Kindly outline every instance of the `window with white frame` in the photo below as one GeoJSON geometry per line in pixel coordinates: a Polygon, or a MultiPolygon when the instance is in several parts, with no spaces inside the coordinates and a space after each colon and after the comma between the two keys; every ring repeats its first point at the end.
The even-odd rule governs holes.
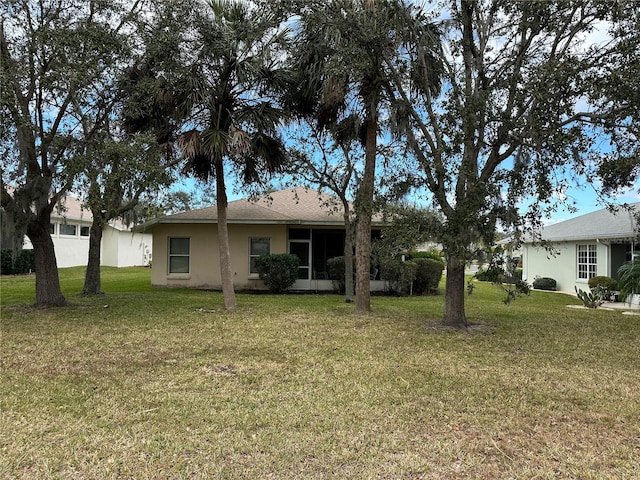
{"type": "Polygon", "coordinates": [[[190,238],[180,237],[169,237],[169,258],[168,273],[171,274],[190,273],[190,238]]]}
{"type": "Polygon", "coordinates": [[[577,245],[578,267],[578,279],[588,279],[597,275],[597,245],[592,244],[577,245]]]}
{"type": "Polygon", "coordinates": [[[250,238],[249,241],[250,245],[249,258],[249,274],[259,274],[255,264],[258,257],[270,253],[270,238],[266,238],[250,238]]]}
{"type": "Polygon", "coordinates": [[[90,227],[88,226],[81,226],[80,229],[80,236],[86,237],[90,236],[90,227]]]}

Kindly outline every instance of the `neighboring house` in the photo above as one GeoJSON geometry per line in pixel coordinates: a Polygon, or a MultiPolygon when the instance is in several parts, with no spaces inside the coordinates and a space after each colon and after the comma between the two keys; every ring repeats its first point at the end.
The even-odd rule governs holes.
{"type": "MultiPolygon", "coordinates": [[[[227,213],[231,261],[235,288],[251,290],[265,288],[255,267],[255,259],[263,254],[292,253],[300,258],[299,277],[291,289],[298,290],[332,290],[332,283],[328,275],[327,260],[343,255],[345,234],[343,209],[333,196],[302,188],[295,188],[271,193],[255,199],[243,199],[229,202],[227,213]]],[[[217,228],[217,209],[213,206],[155,219],[137,228],[137,230],[153,233],[153,249],[152,284],[156,286],[175,286],[211,289],[221,289],[217,228]]],[[[379,280],[377,269],[372,267],[371,290],[384,290],[384,282],[379,280]]],[[[372,236],[379,235],[382,222],[376,217],[372,223],[372,236]]]]}
{"type": "MultiPolygon", "coordinates": [[[[90,211],[82,207],[82,202],[74,197],[67,196],[63,198],[51,216],[50,232],[54,245],[58,268],[87,265],[88,259],[90,229],[92,222],[92,215],[90,211]]],[[[146,266],[151,262],[152,242],[152,235],[145,233],[134,233],[121,222],[113,219],[105,228],[101,244],[101,265],[118,267],[135,266],[146,266]]],[[[32,245],[27,237],[25,237],[24,249],[31,249],[32,245]]]]}
{"type": "Polygon", "coordinates": [[[531,282],[537,277],[550,277],[556,280],[558,290],[573,293],[575,287],[589,292],[588,279],[595,276],[607,276],[618,280],[617,271],[621,265],[640,255],[640,243],[635,215],[640,210],[640,203],[632,204],[633,212],[621,208],[615,213],[605,209],[583,215],[545,227],[540,234],[542,239],[551,242],[552,251],[526,240],[522,246],[523,278],[531,282]]]}

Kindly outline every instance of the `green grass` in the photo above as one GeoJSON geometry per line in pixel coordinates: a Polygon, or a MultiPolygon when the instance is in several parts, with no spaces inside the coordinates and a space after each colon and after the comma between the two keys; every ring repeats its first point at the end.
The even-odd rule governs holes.
{"type": "Polygon", "coordinates": [[[83,284],[83,269],[61,269],[62,289],[73,306],[57,309],[33,309],[33,277],[0,277],[1,298],[0,403],[0,478],[154,479],[159,478],[408,478],[627,479],[640,477],[640,318],[603,310],[589,311],[565,308],[577,299],[564,295],[537,291],[509,306],[501,304],[502,292],[491,284],[479,284],[467,302],[468,317],[484,327],[468,333],[437,328],[444,297],[372,298],[373,315],[361,318],[337,295],[238,295],[238,310],[225,313],[219,292],[151,288],[149,269],[103,269],[103,288],[107,294],[92,298],[77,296],[83,284]]]}

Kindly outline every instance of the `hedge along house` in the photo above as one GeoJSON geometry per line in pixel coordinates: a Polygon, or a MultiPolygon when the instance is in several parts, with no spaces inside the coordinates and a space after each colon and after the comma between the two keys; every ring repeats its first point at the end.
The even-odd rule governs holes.
{"type": "MultiPolygon", "coordinates": [[[[331,291],[333,286],[328,274],[327,261],[332,258],[344,255],[345,227],[342,207],[335,197],[315,191],[299,187],[275,192],[253,199],[241,199],[228,203],[228,230],[232,268],[235,288],[242,290],[259,290],[265,287],[255,267],[255,259],[264,254],[290,253],[296,255],[300,261],[298,278],[291,290],[316,291],[331,291]]],[[[155,219],[137,228],[153,233],[153,247],[152,284],[156,286],[185,287],[209,289],[221,289],[221,282],[218,247],[216,206],[212,206],[155,219]]],[[[384,282],[380,280],[376,269],[372,268],[371,290],[384,290],[384,282]]],[[[372,237],[379,236],[383,222],[375,216],[372,222],[372,237]]]]}
{"type": "Polygon", "coordinates": [[[525,241],[522,247],[523,278],[530,282],[536,277],[551,277],[557,281],[557,290],[574,293],[576,288],[589,292],[588,279],[595,276],[607,276],[618,280],[617,272],[621,265],[640,255],[640,240],[636,216],[639,212],[640,203],[631,204],[632,210],[620,209],[614,212],[604,209],[547,226],[541,231],[541,238],[551,243],[551,251],[531,241],[525,241]]]}

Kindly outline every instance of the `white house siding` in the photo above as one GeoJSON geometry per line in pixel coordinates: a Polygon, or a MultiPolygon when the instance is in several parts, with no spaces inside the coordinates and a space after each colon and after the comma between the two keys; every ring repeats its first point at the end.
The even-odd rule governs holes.
{"type": "Polygon", "coordinates": [[[102,255],[102,264],[108,266],[120,267],[135,266],[148,266],[151,260],[152,235],[143,233],[135,233],[128,231],[121,231],[107,226],[103,234],[101,251],[102,255]]]}
{"type": "MultiPolygon", "coordinates": [[[[82,265],[86,265],[88,260],[89,240],[88,232],[86,231],[92,223],[84,221],[71,221],[63,222],[58,219],[51,219],[54,226],[54,231],[51,235],[54,246],[58,268],[64,268],[82,265]],[[64,224],[75,226],[75,235],[61,234],[61,230],[60,226],[64,224]],[[88,235],[81,235],[81,227],[85,227],[84,232],[88,235]]],[[[33,247],[28,237],[26,237],[22,248],[27,249],[32,249],[33,247]]]]}
{"type": "Polygon", "coordinates": [[[549,277],[555,279],[557,283],[557,290],[571,293],[575,293],[574,287],[588,292],[588,279],[578,279],[578,245],[596,245],[597,267],[596,275],[611,276],[609,263],[610,255],[608,246],[595,240],[584,240],[577,242],[562,242],[553,244],[555,255],[544,248],[527,244],[523,244],[523,278],[532,283],[536,277],[549,277]]]}

